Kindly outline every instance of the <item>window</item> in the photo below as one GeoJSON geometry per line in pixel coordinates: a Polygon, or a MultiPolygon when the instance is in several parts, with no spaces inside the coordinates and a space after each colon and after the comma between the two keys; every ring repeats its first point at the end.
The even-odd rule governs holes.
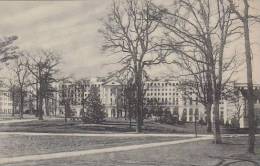
{"type": "Polygon", "coordinates": [[[199,111],[197,107],[195,110],[195,116],[196,120],[199,120],[199,111]]]}
{"type": "Polygon", "coordinates": [[[193,110],[191,109],[189,109],[189,121],[191,122],[193,119],[193,110]]]}
{"type": "Polygon", "coordinates": [[[222,111],[220,111],[220,120],[224,121],[224,112],[222,111]]]}
{"type": "Polygon", "coordinates": [[[184,109],[183,112],[182,117],[182,121],[187,121],[187,109],[184,109]]]}

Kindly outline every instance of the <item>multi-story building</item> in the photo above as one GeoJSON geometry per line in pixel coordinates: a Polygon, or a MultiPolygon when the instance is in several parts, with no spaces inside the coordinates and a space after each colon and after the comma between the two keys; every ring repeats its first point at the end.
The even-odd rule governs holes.
{"type": "MultiPolygon", "coordinates": [[[[144,99],[144,109],[149,110],[153,109],[155,104],[160,105],[160,109],[164,111],[169,111],[173,114],[178,116],[179,120],[184,120],[188,122],[193,122],[201,119],[205,120],[206,116],[205,112],[205,108],[199,101],[192,88],[193,87],[184,87],[180,88],[181,82],[174,80],[166,80],[159,79],[155,80],[146,81],[144,88],[145,92],[144,99]]],[[[82,109],[82,100],[86,99],[92,86],[98,88],[98,92],[102,103],[104,106],[107,117],[124,117],[126,113],[124,105],[124,96],[123,92],[124,86],[112,78],[107,79],[101,78],[95,78],[87,80],[74,82],[74,81],[63,82],[63,83],[59,85],[59,94],[57,98],[59,101],[59,113],[64,115],[64,103],[62,103],[63,99],[69,99],[70,104],[75,116],[79,116],[82,109]]],[[[238,107],[235,102],[224,98],[220,101],[219,112],[220,120],[224,123],[231,123],[234,117],[239,117],[240,127],[247,127],[246,116],[246,101],[244,93],[242,93],[241,89],[245,89],[244,85],[235,84],[233,88],[241,91],[238,103],[240,106],[238,107]],[[237,108],[241,108],[239,114],[237,108]]],[[[260,98],[259,96],[255,102],[256,113],[258,121],[260,121],[260,98]]],[[[259,88],[255,88],[256,91],[259,88]]]]}
{"type": "Polygon", "coordinates": [[[145,88],[146,92],[144,97],[146,105],[146,109],[152,109],[154,103],[156,102],[160,104],[161,109],[169,111],[174,114],[178,116],[180,120],[185,120],[189,122],[191,122],[195,121],[195,114],[197,118],[198,119],[205,118],[204,111],[205,113],[204,108],[198,101],[195,94],[190,91],[188,89],[184,91],[180,90],[179,85],[180,87],[180,83],[179,81],[171,80],[155,80],[151,81],[146,81],[145,84],[145,88]],[[182,93],[184,93],[191,93],[188,95],[182,93]],[[189,98],[183,97],[185,96],[189,96],[189,98]]]}
{"type": "Polygon", "coordinates": [[[57,101],[58,99],[59,114],[65,114],[65,102],[68,102],[70,106],[72,113],[75,116],[80,116],[80,114],[82,107],[82,103],[83,101],[86,97],[90,88],[90,85],[89,80],[81,80],[79,81],[65,81],[58,85],[58,95],[56,95],[57,101]]]}
{"type": "Polygon", "coordinates": [[[7,83],[6,79],[2,78],[0,78],[0,114],[11,114],[12,112],[12,101],[10,93],[6,83],[7,83]]]}
{"type": "Polygon", "coordinates": [[[117,81],[111,80],[109,80],[105,82],[104,81],[101,87],[101,92],[102,90],[101,97],[102,104],[104,104],[105,110],[106,113],[108,117],[121,117],[125,116],[125,113],[123,105],[124,100],[123,93],[123,86],[119,83],[117,81]]]}
{"type": "MultiPolygon", "coordinates": [[[[238,106],[233,109],[233,115],[229,116],[230,117],[234,116],[234,114],[238,114],[239,118],[239,124],[241,128],[249,127],[248,126],[248,114],[247,103],[248,99],[247,94],[247,84],[240,83],[236,83],[234,86],[239,92],[239,101],[236,106],[238,106]]],[[[257,123],[257,127],[260,128],[260,86],[259,84],[255,84],[253,87],[254,96],[252,97],[254,104],[254,108],[256,121],[257,123]]]]}
{"type": "Polygon", "coordinates": [[[82,101],[88,97],[89,91],[91,87],[95,87],[99,90],[98,91],[102,104],[104,105],[105,111],[108,117],[122,117],[124,114],[124,112],[120,105],[121,101],[120,95],[122,91],[122,86],[117,82],[110,79],[106,80],[106,79],[99,77],[101,78],[93,78],[88,80],[80,81],[70,81],[64,82],[58,86],[60,90],[59,97],[60,105],[59,109],[60,114],[64,114],[65,109],[64,106],[64,99],[69,100],[71,109],[74,115],[75,116],[79,116],[81,115],[81,111],[83,107],[82,105],[82,101]]]}

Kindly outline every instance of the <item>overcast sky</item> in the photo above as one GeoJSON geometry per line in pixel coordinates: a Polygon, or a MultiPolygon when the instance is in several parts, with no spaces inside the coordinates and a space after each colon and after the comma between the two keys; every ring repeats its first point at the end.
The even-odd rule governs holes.
{"type": "MultiPolygon", "coordinates": [[[[85,0],[80,1],[40,1],[36,2],[30,1],[25,2],[21,1],[0,1],[0,36],[17,35],[19,38],[16,44],[22,49],[28,49],[26,50],[41,48],[55,49],[63,56],[63,68],[64,72],[75,75],[75,77],[86,77],[104,75],[108,72],[116,68],[111,65],[106,65],[113,62],[113,58],[104,55],[100,50],[102,38],[98,31],[101,26],[101,19],[105,17],[111,2],[111,0],[85,0]]],[[[254,81],[260,83],[260,26],[254,28],[252,35],[254,56],[253,64],[254,64],[254,81]]],[[[165,74],[165,67],[158,66],[154,69],[156,74],[161,72],[165,74]]],[[[240,81],[244,83],[245,77],[245,70],[239,74],[240,81]]],[[[259,0],[255,0],[254,6],[260,8],[259,0]]],[[[237,47],[243,51],[243,45],[238,45],[237,47]]],[[[166,0],[160,0],[165,3],[166,0]]]]}

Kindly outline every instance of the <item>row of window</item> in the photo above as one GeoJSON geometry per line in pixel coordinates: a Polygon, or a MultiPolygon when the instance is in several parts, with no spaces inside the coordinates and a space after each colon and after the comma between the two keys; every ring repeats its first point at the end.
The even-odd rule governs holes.
{"type": "Polygon", "coordinates": [[[176,99],[174,98],[167,98],[169,99],[165,98],[145,98],[146,102],[149,103],[153,104],[154,103],[160,102],[164,104],[171,104],[176,105],[174,104],[178,105],[179,101],[177,97],[176,99]]]}
{"type": "Polygon", "coordinates": [[[150,86],[176,86],[180,84],[176,83],[160,83],[153,82],[149,83],[145,83],[148,84],[150,86]]]}
{"type": "Polygon", "coordinates": [[[191,107],[189,110],[189,111],[188,113],[186,108],[184,109],[183,110],[183,119],[185,119],[189,121],[193,121],[193,118],[196,118],[197,121],[199,117],[199,109],[197,108],[195,109],[195,113],[191,107]],[[187,116],[189,112],[189,119],[187,119],[187,116]]]}
{"type": "MultiPolygon", "coordinates": [[[[194,104],[193,103],[193,99],[189,98],[188,100],[190,105],[194,104]]],[[[184,105],[187,105],[187,99],[185,97],[183,100],[184,105]]],[[[196,98],[195,103],[197,106],[198,104],[198,98],[196,98]]]]}
{"type": "Polygon", "coordinates": [[[178,96],[178,93],[146,93],[146,96],[158,96],[156,95],[161,96],[159,95],[165,96],[169,95],[169,96],[173,95],[174,97],[174,95],[178,96]]]}
{"type": "Polygon", "coordinates": [[[150,88],[146,90],[151,91],[176,91],[176,89],[170,89],[172,88],[167,89],[163,89],[155,88],[150,88]]]}

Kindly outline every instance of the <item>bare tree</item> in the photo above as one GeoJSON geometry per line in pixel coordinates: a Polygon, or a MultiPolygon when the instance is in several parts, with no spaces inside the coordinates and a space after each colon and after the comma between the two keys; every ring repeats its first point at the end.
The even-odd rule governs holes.
{"type": "Polygon", "coordinates": [[[212,83],[211,78],[208,72],[207,71],[207,66],[206,64],[202,64],[198,62],[190,62],[188,58],[183,57],[182,56],[177,64],[177,65],[187,73],[183,75],[179,75],[178,79],[179,79],[181,83],[179,86],[180,89],[183,93],[183,97],[185,98],[189,98],[194,101],[203,105],[206,111],[207,132],[209,133],[213,132],[212,131],[211,110],[213,102],[212,95],[212,83]],[[191,93],[196,95],[196,99],[192,98],[190,98],[190,93],[187,92],[187,87],[191,93]]]}
{"type": "Polygon", "coordinates": [[[249,0],[243,0],[243,11],[239,11],[239,5],[237,4],[232,0],[228,0],[229,3],[232,11],[237,17],[240,21],[241,22],[244,34],[244,41],[245,53],[247,72],[247,85],[248,89],[247,93],[247,97],[248,103],[247,101],[248,115],[249,132],[248,151],[250,153],[254,153],[255,145],[256,122],[255,112],[254,109],[254,99],[253,88],[252,67],[252,59],[251,54],[252,54],[251,50],[250,39],[250,30],[249,23],[251,19],[253,19],[259,21],[260,19],[259,20],[260,17],[250,15],[249,12],[250,8],[249,4],[249,0]]]}
{"type": "Polygon", "coordinates": [[[141,132],[141,124],[142,120],[141,116],[143,99],[143,91],[142,87],[143,77],[143,71],[145,66],[149,66],[153,64],[157,64],[161,62],[162,57],[157,54],[158,53],[154,54],[156,49],[156,33],[159,23],[154,20],[151,15],[154,17],[159,17],[158,14],[160,13],[151,10],[152,5],[151,1],[147,0],[143,0],[139,1],[137,0],[117,1],[115,0],[112,5],[112,9],[107,18],[104,22],[104,29],[100,31],[103,34],[105,42],[102,49],[113,51],[112,52],[123,57],[117,62],[125,66],[127,66],[132,69],[134,77],[134,85],[136,89],[137,102],[135,110],[136,110],[137,118],[136,132],[141,132]]]}
{"type": "Polygon", "coordinates": [[[36,86],[37,106],[37,111],[39,119],[40,121],[41,119],[42,121],[44,112],[43,111],[43,107],[44,99],[49,96],[48,95],[48,91],[49,93],[51,91],[52,83],[58,82],[57,75],[59,71],[58,66],[60,63],[60,57],[54,52],[50,50],[40,50],[38,55],[32,56],[34,55],[27,55],[29,56],[29,60],[27,64],[28,69],[33,76],[35,81],[33,86],[36,86]]]}
{"type": "Polygon", "coordinates": [[[9,78],[8,84],[7,86],[9,90],[11,99],[12,101],[12,116],[14,116],[16,112],[16,108],[19,102],[18,100],[19,100],[18,94],[19,90],[17,83],[14,78],[9,78]]]}
{"type": "Polygon", "coordinates": [[[14,73],[15,75],[15,79],[17,83],[19,94],[19,108],[20,118],[23,118],[24,107],[25,101],[24,103],[26,93],[26,89],[28,84],[27,85],[27,80],[29,76],[29,72],[27,67],[26,65],[27,61],[26,57],[22,55],[24,53],[20,53],[21,55],[16,59],[14,61],[13,65],[11,69],[14,73]]]}
{"type": "Polygon", "coordinates": [[[84,113],[86,108],[86,99],[87,95],[86,97],[85,94],[89,89],[90,88],[90,84],[89,80],[84,79],[80,79],[80,80],[75,81],[74,86],[75,86],[75,90],[81,93],[78,94],[80,94],[81,100],[79,104],[81,104],[82,108],[82,113],[84,113]]]}
{"type": "MultiPolygon", "coordinates": [[[[60,95],[61,93],[60,100],[60,104],[64,106],[64,118],[66,124],[67,122],[67,120],[70,116],[72,112],[71,111],[72,94],[71,93],[72,90],[70,85],[72,84],[67,80],[66,79],[62,81],[61,87],[59,91],[60,95]]],[[[83,118],[84,116],[84,111],[83,113],[83,118]]]]}
{"type": "MultiPolygon", "coordinates": [[[[164,45],[163,46],[174,51],[174,53],[181,57],[185,57],[189,64],[194,63],[199,63],[199,66],[204,70],[198,72],[205,72],[207,81],[202,83],[210,86],[208,93],[212,95],[213,126],[214,130],[215,140],[216,143],[221,143],[221,137],[219,119],[219,102],[221,98],[221,92],[225,83],[223,80],[223,71],[228,69],[233,63],[234,58],[229,58],[230,60],[226,62],[224,60],[224,53],[225,47],[228,42],[228,38],[236,33],[237,27],[232,26],[233,21],[229,6],[223,2],[223,0],[212,1],[204,0],[177,0],[175,4],[175,8],[172,13],[166,9],[160,9],[164,16],[159,20],[162,26],[166,28],[164,45]]],[[[194,72],[188,74],[196,74],[198,71],[191,71],[194,72]]],[[[228,81],[230,76],[226,76],[228,81]]],[[[232,70],[229,74],[232,75],[232,70]]]]}
{"type": "Polygon", "coordinates": [[[134,86],[133,71],[127,66],[111,74],[111,77],[115,77],[118,82],[119,82],[122,89],[122,93],[118,97],[123,99],[123,106],[125,113],[125,119],[128,118],[129,120],[129,127],[132,128],[132,119],[135,118],[135,114],[136,115],[134,111],[136,103],[136,96],[135,92],[136,92],[135,88],[137,88],[134,86]]]}

